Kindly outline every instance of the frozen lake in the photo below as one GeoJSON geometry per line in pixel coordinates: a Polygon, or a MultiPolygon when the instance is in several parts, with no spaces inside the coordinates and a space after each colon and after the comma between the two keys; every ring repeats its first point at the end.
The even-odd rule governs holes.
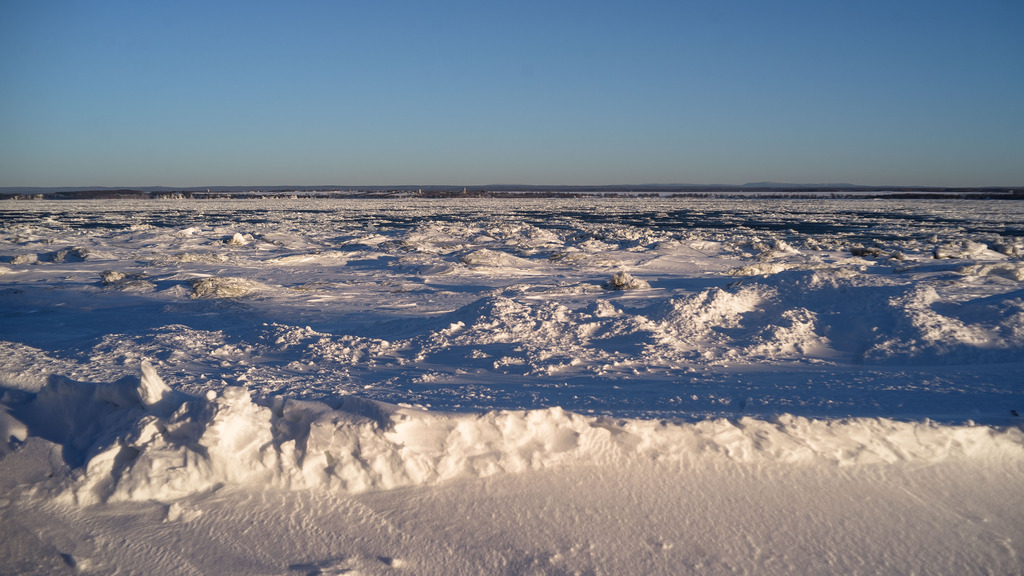
{"type": "Polygon", "coordinates": [[[992,200],[722,199],[592,199],[0,201],[0,572],[316,574],[345,573],[606,573],[979,572],[1020,573],[1024,551],[1024,381],[1024,203],[992,200]]]}
{"type": "Polygon", "coordinates": [[[147,357],[182,390],[195,393],[243,381],[259,398],[277,394],[314,399],[342,394],[448,410],[548,407],[621,416],[688,418],[793,413],[817,417],[864,416],[1005,422],[1020,405],[1019,358],[1024,339],[1021,294],[1024,206],[1006,201],[773,200],[355,200],[296,200],[12,202],[0,203],[3,338],[7,366],[18,366],[15,386],[33,388],[56,361],[67,376],[112,381],[147,357]],[[621,270],[647,285],[642,290],[608,290],[604,285],[621,270]]]}

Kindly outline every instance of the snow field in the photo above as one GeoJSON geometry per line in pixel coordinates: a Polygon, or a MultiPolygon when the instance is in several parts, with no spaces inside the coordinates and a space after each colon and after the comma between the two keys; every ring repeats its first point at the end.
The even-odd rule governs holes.
{"type": "MultiPolygon", "coordinates": [[[[258,398],[277,393],[310,400],[352,393],[377,400],[459,410],[530,407],[539,402],[587,412],[691,418],[735,415],[716,402],[689,402],[678,382],[692,370],[722,380],[726,371],[764,367],[780,374],[834,366],[893,372],[893,368],[1005,366],[1020,358],[1024,325],[1018,278],[1020,238],[1007,233],[1006,202],[958,211],[955,203],[899,203],[872,201],[738,202],[604,202],[594,213],[577,202],[448,203],[310,202],[153,202],[97,212],[91,203],[18,203],[4,227],[9,336],[1,349],[7,365],[25,366],[8,380],[16,389],[37,390],[46,380],[32,358],[47,357],[64,367],[58,373],[96,381],[115,380],[149,358],[184,391],[199,395],[212,386],[245,384],[258,398]],[[626,406],[638,381],[657,387],[640,405],[626,406]],[[611,404],[564,390],[596,387],[611,404]],[[617,290],[613,279],[628,277],[638,289],[617,290]],[[52,323],[62,326],[59,346],[53,344],[52,323]],[[104,315],[101,324],[88,322],[86,312],[104,315]],[[51,253],[80,254],[56,263],[51,253]],[[537,386],[524,397],[524,378],[537,386]]],[[[826,388],[858,394],[843,375],[797,397],[784,390],[744,403],[760,417],[797,409],[805,416],[874,415],[834,396],[815,397],[826,388]]],[[[978,401],[966,415],[976,420],[1003,421],[1012,407],[969,384],[957,382],[978,401]]],[[[900,417],[898,405],[882,415],[900,417]]]]}
{"type": "Polygon", "coordinates": [[[0,209],[0,573],[337,574],[1023,573],[1024,447],[1021,354],[1024,344],[1024,209],[1011,202],[757,201],[322,202],[307,201],[152,201],[113,206],[84,202],[9,202],[0,209]]]}

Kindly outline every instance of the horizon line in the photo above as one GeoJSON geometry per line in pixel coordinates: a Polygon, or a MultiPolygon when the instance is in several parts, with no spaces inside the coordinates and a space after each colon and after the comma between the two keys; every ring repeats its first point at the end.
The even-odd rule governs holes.
{"type": "Polygon", "coordinates": [[[468,185],[464,184],[315,184],[203,185],[184,186],[162,185],[130,186],[71,185],[59,186],[0,186],[0,193],[14,193],[32,191],[80,191],[103,190],[174,191],[239,191],[248,190],[271,191],[356,190],[413,190],[417,189],[446,190],[464,189],[469,190],[621,190],[668,189],[820,189],[881,191],[886,190],[931,190],[942,191],[965,190],[991,190],[1024,188],[1024,185],[984,185],[962,186],[927,185],[870,185],[847,183],[801,183],[764,181],[739,184],[708,183],[704,184],[682,183],[573,184],[532,184],[498,183],[468,185]]]}

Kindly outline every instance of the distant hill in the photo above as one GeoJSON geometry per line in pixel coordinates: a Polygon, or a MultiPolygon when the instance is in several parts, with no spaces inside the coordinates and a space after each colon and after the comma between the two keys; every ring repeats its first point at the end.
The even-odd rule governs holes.
{"type": "Polygon", "coordinates": [[[866,187],[847,183],[819,183],[815,184],[799,183],[758,182],[740,185],[741,188],[774,188],[797,189],[809,188],[816,189],[861,189],[866,187]]]}

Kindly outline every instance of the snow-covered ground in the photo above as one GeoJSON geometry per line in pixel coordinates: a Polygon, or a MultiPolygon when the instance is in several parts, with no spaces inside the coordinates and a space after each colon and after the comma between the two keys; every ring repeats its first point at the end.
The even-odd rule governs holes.
{"type": "Polygon", "coordinates": [[[296,200],[0,201],[0,573],[334,574],[1024,573],[1024,204],[1006,201],[790,200],[591,200],[296,200]]]}

